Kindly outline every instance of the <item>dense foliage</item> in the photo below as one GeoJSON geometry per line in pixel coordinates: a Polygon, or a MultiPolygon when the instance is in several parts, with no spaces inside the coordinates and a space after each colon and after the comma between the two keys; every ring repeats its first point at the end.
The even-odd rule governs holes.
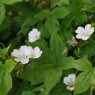
{"type": "Polygon", "coordinates": [[[95,88],[95,33],[94,29],[95,25],[95,0],[0,0],[0,95],[93,95],[95,88]]]}

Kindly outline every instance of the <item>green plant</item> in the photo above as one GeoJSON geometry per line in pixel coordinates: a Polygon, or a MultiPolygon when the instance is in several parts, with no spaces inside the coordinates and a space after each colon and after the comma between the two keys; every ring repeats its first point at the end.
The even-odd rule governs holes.
{"type": "Polygon", "coordinates": [[[0,0],[0,56],[0,95],[93,95],[95,88],[95,35],[94,31],[95,25],[95,0],[0,0]]]}

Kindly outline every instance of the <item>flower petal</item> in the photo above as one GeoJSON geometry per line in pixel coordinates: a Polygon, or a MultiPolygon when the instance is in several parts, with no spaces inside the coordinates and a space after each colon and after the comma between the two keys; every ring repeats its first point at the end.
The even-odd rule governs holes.
{"type": "Polygon", "coordinates": [[[84,36],[80,38],[83,40],[86,40],[90,37],[88,36],[84,36]]]}
{"type": "Polygon", "coordinates": [[[28,46],[28,48],[30,52],[28,56],[28,58],[30,58],[34,55],[34,51],[32,47],[30,46],[28,46]]]}
{"type": "Polygon", "coordinates": [[[74,83],[75,82],[75,78],[76,78],[75,74],[69,74],[68,77],[69,78],[71,83],[74,83]]]}
{"type": "Polygon", "coordinates": [[[76,37],[77,39],[81,39],[82,35],[81,34],[77,34],[76,37]]]}
{"type": "Polygon", "coordinates": [[[36,38],[34,36],[32,37],[33,36],[29,37],[28,36],[29,42],[35,42],[36,40],[36,38]]]}
{"type": "Polygon", "coordinates": [[[25,45],[26,46],[21,46],[20,48],[20,52],[25,55],[29,55],[30,51],[29,51],[27,46],[25,45]]]}
{"type": "Polygon", "coordinates": [[[40,38],[40,32],[35,28],[33,28],[32,31],[29,32],[28,37],[28,38],[30,42],[34,42],[40,38]]]}
{"type": "Polygon", "coordinates": [[[34,28],[31,33],[33,34],[31,35],[36,35],[40,36],[40,32],[35,28],[34,28]]]}
{"type": "Polygon", "coordinates": [[[94,32],[94,28],[92,28],[94,27],[90,28],[90,35],[94,32]]]}
{"type": "Polygon", "coordinates": [[[67,85],[69,85],[70,81],[68,77],[64,77],[63,82],[67,85]]]}
{"type": "Polygon", "coordinates": [[[21,60],[22,65],[23,64],[27,64],[29,62],[29,58],[24,58],[26,59],[21,60]]]}
{"type": "Polygon", "coordinates": [[[35,47],[34,50],[35,55],[34,58],[39,58],[41,56],[42,52],[42,50],[41,52],[39,47],[35,47]]]}
{"type": "Polygon", "coordinates": [[[11,54],[11,56],[15,57],[19,57],[19,52],[20,54],[19,50],[16,49],[15,48],[11,54]]]}
{"type": "Polygon", "coordinates": [[[89,37],[89,35],[85,36],[86,35],[77,34],[76,37],[78,39],[87,40],[89,37]]]}
{"type": "Polygon", "coordinates": [[[85,27],[85,31],[88,32],[90,31],[91,24],[87,24],[85,27]]]}
{"type": "Polygon", "coordinates": [[[79,33],[80,33],[84,32],[84,28],[82,27],[78,27],[78,29],[74,32],[79,33]]]}
{"type": "Polygon", "coordinates": [[[39,47],[35,47],[34,50],[35,54],[38,54],[40,52],[40,48],[39,47]]]}
{"type": "Polygon", "coordinates": [[[20,59],[19,58],[15,58],[13,59],[17,62],[20,62],[20,59]]]}

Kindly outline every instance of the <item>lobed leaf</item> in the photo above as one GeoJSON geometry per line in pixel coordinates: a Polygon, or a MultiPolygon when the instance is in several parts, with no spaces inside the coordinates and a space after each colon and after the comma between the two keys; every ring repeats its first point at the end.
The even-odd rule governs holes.
{"type": "Polygon", "coordinates": [[[84,72],[80,74],[79,74],[76,79],[75,82],[75,86],[74,95],[76,95],[80,94],[84,92],[89,88],[90,84],[90,73],[88,72],[84,72]]]}
{"type": "Polygon", "coordinates": [[[50,15],[45,22],[45,28],[46,28],[50,35],[51,36],[53,35],[51,34],[58,32],[59,28],[58,29],[59,24],[58,20],[51,15],[50,15]]]}
{"type": "Polygon", "coordinates": [[[50,0],[51,9],[52,8],[53,8],[58,5],[58,6],[69,5],[69,3],[70,5],[69,0],[50,0]]]}
{"type": "Polygon", "coordinates": [[[83,57],[82,59],[77,60],[74,64],[74,66],[77,70],[82,71],[90,71],[88,70],[92,69],[92,64],[91,63],[87,58],[83,57]]]}
{"type": "Polygon", "coordinates": [[[49,15],[50,17],[50,11],[48,10],[44,10],[34,16],[37,18],[41,18],[44,19],[48,17],[49,15]]]}
{"type": "Polygon", "coordinates": [[[58,69],[55,69],[49,72],[45,78],[45,80],[44,84],[46,89],[45,93],[49,94],[50,90],[54,87],[55,87],[55,86],[60,80],[62,75],[62,71],[64,71],[60,68],[56,68],[58,69]]]}
{"type": "Polygon", "coordinates": [[[21,2],[23,0],[0,0],[0,2],[4,3],[5,4],[12,4],[17,2],[21,2]]]}
{"type": "Polygon", "coordinates": [[[31,91],[23,91],[21,95],[36,95],[31,91]]]}
{"type": "Polygon", "coordinates": [[[1,63],[0,66],[0,95],[6,95],[12,87],[12,79],[10,74],[16,64],[14,63],[15,62],[10,59],[6,61],[5,65],[1,63]]]}
{"type": "Polygon", "coordinates": [[[69,69],[74,68],[74,65],[76,62],[73,57],[65,57],[67,58],[63,58],[61,61],[60,65],[64,70],[68,70],[69,69]]]}
{"type": "Polygon", "coordinates": [[[62,38],[56,33],[54,33],[51,38],[50,41],[50,49],[54,56],[54,59],[57,64],[60,64],[61,63],[61,59],[67,55],[67,48],[65,43],[63,43],[62,38]],[[56,40],[56,38],[57,38],[57,39],[56,40]]]}
{"type": "Polygon", "coordinates": [[[69,10],[68,10],[64,7],[56,7],[58,8],[54,8],[52,11],[52,15],[55,17],[59,19],[65,18],[70,12],[69,10]]]}

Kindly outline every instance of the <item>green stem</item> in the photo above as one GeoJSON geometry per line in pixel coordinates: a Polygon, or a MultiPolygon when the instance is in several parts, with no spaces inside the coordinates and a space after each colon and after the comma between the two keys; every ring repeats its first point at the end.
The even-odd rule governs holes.
{"type": "Polygon", "coordinates": [[[0,42],[0,43],[3,47],[4,48],[6,47],[0,42]]]}

